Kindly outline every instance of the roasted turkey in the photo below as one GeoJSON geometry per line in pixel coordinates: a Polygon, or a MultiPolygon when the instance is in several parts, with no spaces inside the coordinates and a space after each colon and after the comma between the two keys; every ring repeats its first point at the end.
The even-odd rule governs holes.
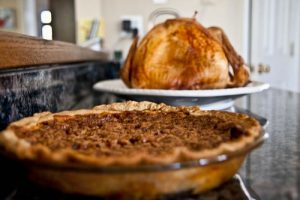
{"type": "Polygon", "coordinates": [[[199,89],[212,89],[245,86],[249,81],[249,70],[242,57],[237,54],[224,32],[219,27],[213,27],[205,28],[193,18],[178,18],[174,19],[170,19],[153,27],[146,35],[138,45],[138,37],[135,37],[121,71],[121,76],[125,84],[131,88],[154,89],[175,89],[179,90],[186,89],[194,90],[199,89]]]}

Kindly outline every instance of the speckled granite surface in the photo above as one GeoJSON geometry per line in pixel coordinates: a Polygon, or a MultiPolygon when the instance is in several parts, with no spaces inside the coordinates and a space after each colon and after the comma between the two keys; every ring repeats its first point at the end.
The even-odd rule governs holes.
{"type": "Polygon", "coordinates": [[[47,65],[23,69],[7,70],[0,70],[0,130],[4,128],[9,122],[14,121],[20,118],[31,115],[35,113],[49,110],[54,112],[67,109],[70,109],[82,99],[92,93],[92,85],[97,81],[107,78],[113,78],[117,77],[116,71],[118,71],[118,64],[110,62],[85,62],[81,63],[51,66],[47,65]]]}
{"type": "Polygon", "coordinates": [[[249,109],[253,112],[268,119],[269,123],[267,130],[270,136],[269,138],[262,147],[251,154],[246,161],[240,173],[248,185],[264,200],[296,200],[300,199],[300,94],[275,89],[271,89],[267,91],[259,94],[250,95],[249,109]]]}
{"type": "MultiPolygon", "coordinates": [[[[262,147],[255,151],[248,157],[240,171],[241,176],[251,193],[255,195],[257,199],[270,200],[295,200],[300,199],[300,94],[274,89],[268,91],[250,96],[248,104],[245,104],[243,108],[248,109],[252,112],[264,117],[270,121],[266,131],[271,135],[269,139],[262,147]]],[[[54,111],[67,108],[74,109],[92,106],[101,103],[105,103],[116,100],[115,98],[104,94],[95,93],[88,89],[89,95],[81,95],[82,99],[68,94],[69,91],[77,91],[77,86],[71,86],[64,89],[53,86],[54,90],[61,90],[57,93],[46,93],[42,92],[43,95],[34,93],[29,95],[37,95],[41,97],[41,102],[47,101],[51,107],[40,107],[44,110],[51,108],[54,111]]],[[[17,191],[19,181],[22,173],[22,169],[14,163],[10,163],[5,159],[0,157],[1,174],[0,186],[3,190],[0,190],[0,198],[14,199],[14,191],[17,191]]],[[[4,110],[1,107],[1,120],[6,118],[17,111],[13,105],[19,105],[18,102],[23,102],[22,108],[27,106],[30,112],[37,112],[30,106],[26,103],[35,103],[39,104],[39,102],[31,102],[30,100],[20,101],[13,96],[14,104],[8,103],[8,99],[1,96],[1,103],[5,105],[12,105],[4,110]]],[[[3,91],[8,92],[2,89],[4,82],[0,83],[0,95],[3,95],[3,91]]],[[[25,82],[20,88],[26,88],[25,82]]],[[[3,127],[6,122],[1,121],[3,127]]],[[[70,83],[75,84],[75,82],[70,81],[70,83]]],[[[82,92],[78,90],[78,95],[82,92]]],[[[107,72],[103,71],[104,75],[107,72]]]]}

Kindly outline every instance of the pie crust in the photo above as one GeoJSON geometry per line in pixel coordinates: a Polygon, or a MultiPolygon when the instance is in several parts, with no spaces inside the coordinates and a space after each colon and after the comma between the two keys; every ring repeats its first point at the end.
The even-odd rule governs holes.
{"type": "MultiPolygon", "coordinates": [[[[158,104],[150,102],[139,102],[130,101],[97,106],[92,109],[69,111],[54,113],[47,112],[39,113],[12,123],[0,134],[0,144],[8,154],[13,156],[22,161],[29,161],[51,165],[66,166],[104,167],[132,167],[149,165],[150,166],[164,165],[184,162],[206,158],[210,158],[239,151],[256,141],[261,135],[261,127],[256,120],[246,115],[220,111],[203,111],[196,107],[183,106],[181,107],[174,107],[163,104],[158,104]],[[135,154],[123,154],[116,156],[90,154],[78,151],[73,148],[59,148],[54,150],[45,144],[36,144],[28,141],[29,139],[19,137],[19,132],[29,134],[34,133],[41,128],[41,124],[46,124],[54,120],[58,121],[62,124],[77,117],[97,116],[102,115],[117,116],[122,113],[171,114],[182,113],[182,115],[191,116],[197,119],[210,118],[219,120],[215,126],[224,126],[227,131],[231,134],[238,132],[238,136],[234,136],[226,142],[222,142],[215,147],[206,149],[195,150],[186,145],[179,145],[167,150],[163,153],[153,154],[149,151],[137,150],[135,154]]],[[[216,187],[233,176],[239,168],[248,152],[245,152],[223,162],[201,167],[193,167],[176,170],[153,172],[124,172],[120,171],[115,173],[96,172],[69,170],[71,171],[46,168],[39,166],[30,166],[28,174],[35,181],[41,184],[58,189],[65,192],[92,195],[100,195],[107,196],[115,194],[123,194],[131,199],[140,198],[145,194],[152,196],[169,193],[173,193],[192,189],[198,192],[204,191],[216,187]]],[[[51,132],[41,132],[44,134],[51,134],[51,132]]],[[[158,126],[151,129],[159,129],[158,126]]],[[[57,140],[58,144],[63,141],[57,140]]]]}

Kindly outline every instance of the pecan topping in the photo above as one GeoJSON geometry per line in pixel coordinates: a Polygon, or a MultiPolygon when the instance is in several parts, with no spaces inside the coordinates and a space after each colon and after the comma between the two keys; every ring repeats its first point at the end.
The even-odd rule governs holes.
{"type": "Polygon", "coordinates": [[[77,115],[70,117],[56,117],[52,120],[38,124],[38,128],[33,130],[23,129],[16,131],[18,137],[22,138],[28,141],[33,145],[41,144],[46,146],[55,151],[63,149],[71,149],[87,155],[104,156],[108,156],[133,155],[139,152],[144,152],[154,155],[163,155],[178,147],[187,147],[188,149],[197,151],[205,149],[212,149],[227,141],[238,139],[244,133],[232,124],[228,123],[223,119],[207,115],[199,116],[192,115],[186,112],[162,112],[140,111],[124,111],[126,112],[77,115]]]}

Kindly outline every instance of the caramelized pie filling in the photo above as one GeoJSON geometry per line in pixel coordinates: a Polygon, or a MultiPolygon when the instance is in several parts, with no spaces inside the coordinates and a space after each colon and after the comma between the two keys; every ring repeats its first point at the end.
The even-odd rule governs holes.
{"type": "Polygon", "coordinates": [[[33,145],[40,144],[44,145],[55,151],[65,149],[72,149],[84,154],[99,156],[112,156],[133,155],[138,152],[146,152],[152,155],[161,155],[166,154],[176,147],[186,147],[191,150],[200,151],[198,150],[215,148],[222,143],[237,139],[243,134],[233,123],[229,123],[219,118],[207,115],[199,116],[190,115],[189,113],[181,112],[126,111],[119,113],[112,113],[92,114],[71,116],[54,116],[54,120],[43,122],[37,125],[36,129],[32,130],[21,128],[16,131],[17,136],[24,139],[33,145]]]}

